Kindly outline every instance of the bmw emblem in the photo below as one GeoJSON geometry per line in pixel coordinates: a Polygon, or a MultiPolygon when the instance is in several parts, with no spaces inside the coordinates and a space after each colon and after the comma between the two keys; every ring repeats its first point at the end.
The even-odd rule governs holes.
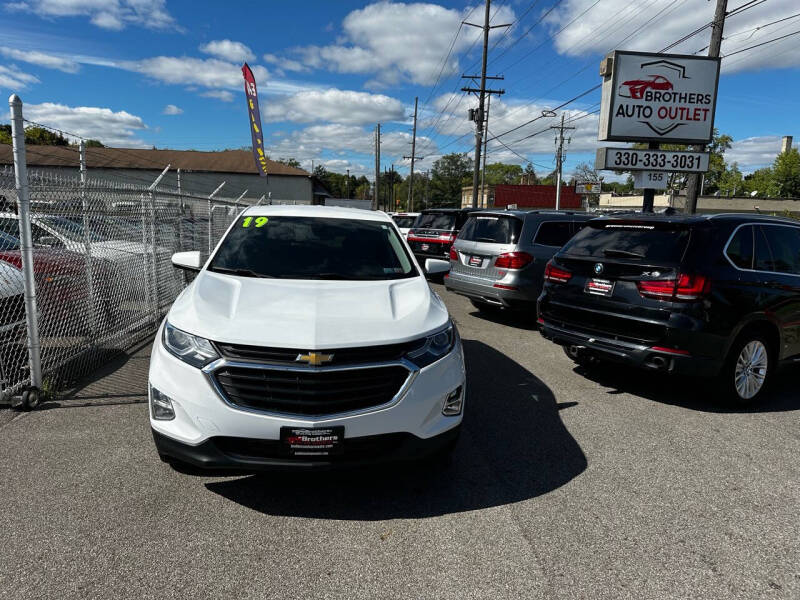
{"type": "Polygon", "coordinates": [[[594,270],[595,274],[599,275],[603,273],[604,267],[602,263],[596,263],[594,266],[594,270]]]}

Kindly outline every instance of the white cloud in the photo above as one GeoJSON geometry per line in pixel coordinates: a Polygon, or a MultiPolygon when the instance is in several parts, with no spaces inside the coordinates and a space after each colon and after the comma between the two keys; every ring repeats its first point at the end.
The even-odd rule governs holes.
{"type": "Polygon", "coordinates": [[[23,72],[14,65],[6,66],[0,64],[0,88],[6,88],[13,92],[27,88],[29,85],[39,83],[39,79],[33,75],[23,72]]]}
{"type": "Polygon", "coordinates": [[[25,105],[25,115],[27,119],[79,135],[86,138],[98,139],[105,144],[110,146],[131,147],[143,147],[147,145],[136,137],[136,132],[147,128],[141,117],[122,111],[115,112],[108,108],[79,106],[71,107],[61,104],[51,103],[25,105]]]}
{"type": "Polygon", "coordinates": [[[773,163],[781,148],[781,136],[774,135],[770,136],[760,136],[747,138],[733,142],[730,149],[725,152],[725,161],[729,166],[736,162],[742,172],[747,173],[763,167],[769,166],[773,163]]]}
{"type": "MultiPolygon", "coordinates": [[[[373,85],[388,84],[392,85],[405,81],[426,85],[432,84],[442,68],[442,61],[465,14],[458,10],[445,8],[436,4],[417,3],[411,4],[388,2],[378,2],[348,13],[343,22],[341,40],[329,46],[308,46],[294,49],[306,66],[344,73],[375,73],[373,85]]],[[[459,68],[458,54],[471,47],[481,34],[477,28],[464,27],[454,45],[453,52],[444,68],[443,76],[453,75],[459,68]]],[[[502,4],[497,10],[494,19],[494,23],[508,23],[514,21],[514,10],[502,4]]],[[[492,31],[492,37],[502,35],[501,28],[492,31]]]]}
{"type": "MultiPolygon", "coordinates": [[[[606,0],[581,16],[595,0],[565,0],[546,20],[553,34],[563,28],[555,37],[555,48],[559,53],[574,56],[602,53],[615,49],[657,51],[712,21],[715,7],[713,2],[677,3],[672,0],[658,0],[649,3],[624,0],[606,0]]],[[[800,18],[758,29],[759,25],[769,23],[794,13],[795,0],[776,0],[755,5],[740,16],[734,16],[726,20],[721,55],[765,41],[797,29],[800,18]]],[[[762,68],[797,67],[800,63],[800,45],[795,37],[787,39],[734,56],[722,62],[723,72],[729,72],[762,68]]],[[[706,55],[710,29],[706,29],[668,51],[675,53],[706,55]]]]}
{"type": "Polygon", "coordinates": [[[179,115],[183,113],[183,109],[182,109],[177,106],[172,104],[167,104],[161,114],[168,115],[179,115]]]}
{"type": "Polygon", "coordinates": [[[285,71],[302,72],[310,70],[300,62],[295,60],[289,59],[268,53],[263,55],[263,60],[268,64],[276,65],[274,66],[285,71]]]}
{"type": "Polygon", "coordinates": [[[166,9],[165,0],[27,0],[4,5],[9,10],[30,12],[44,18],[75,17],[88,17],[92,24],[105,29],[114,30],[124,29],[127,25],[137,25],[153,29],[164,29],[175,26],[174,20],[166,9]]]}
{"type": "Polygon", "coordinates": [[[42,52],[36,51],[24,51],[4,46],[0,46],[0,54],[9,58],[69,73],[74,73],[78,71],[79,67],[78,63],[74,61],[42,52]]]}
{"type": "MultiPolygon", "coordinates": [[[[240,65],[214,58],[203,59],[185,56],[181,57],[159,56],[135,61],[126,61],[118,65],[122,68],[141,73],[159,81],[172,84],[179,84],[198,85],[211,88],[243,89],[243,80],[240,65]]],[[[258,83],[269,78],[267,70],[263,66],[251,67],[258,83]]]]}
{"type": "Polygon", "coordinates": [[[303,91],[287,97],[271,100],[263,106],[262,114],[267,121],[286,121],[303,122],[326,121],[337,123],[362,125],[362,124],[403,120],[405,116],[404,106],[399,100],[383,95],[331,88],[326,90],[303,91]]]}
{"type": "Polygon", "coordinates": [[[253,60],[255,56],[251,49],[243,43],[226,39],[221,40],[215,40],[199,47],[202,52],[227,61],[240,63],[253,60]]]}
{"type": "Polygon", "coordinates": [[[223,101],[228,102],[232,102],[235,96],[230,92],[226,90],[210,90],[199,94],[203,97],[214,98],[223,101]]]}

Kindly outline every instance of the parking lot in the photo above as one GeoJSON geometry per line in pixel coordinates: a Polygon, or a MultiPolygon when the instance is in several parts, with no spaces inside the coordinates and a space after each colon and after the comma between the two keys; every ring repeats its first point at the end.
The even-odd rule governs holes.
{"type": "Polygon", "coordinates": [[[735,411],[715,401],[713,388],[612,367],[583,374],[530,324],[503,314],[485,316],[466,301],[435,284],[457,322],[464,342],[468,371],[468,405],[460,444],[450,465],[326,474],[203,476],[179,472],[159,461],[150,436],[146,403],[147,345],[79,390],[74,397],[26,414],[0,410],[0,471],[3,511],[0,520],[0,598],[161,598],[165,597],[304,598],[797,598],[800,594],[800,402],[796,369],[779,375],[768,401],[747,412],[735,411]]]}

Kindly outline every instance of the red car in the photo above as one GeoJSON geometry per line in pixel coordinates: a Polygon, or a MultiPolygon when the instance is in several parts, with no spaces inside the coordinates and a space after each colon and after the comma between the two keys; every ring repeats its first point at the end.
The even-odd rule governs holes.
{"type": "Polygon", "coordinates": [[[673,86],[669,80],[662,76],[658,75],[651,75],[649,79],[630,80],[622,83],[622,86],[627,86],[630,91],[630,97],[634,99],[640,99],[643,97],[643,93],[648,89],[657,90],[672,90],[673,86]]]}

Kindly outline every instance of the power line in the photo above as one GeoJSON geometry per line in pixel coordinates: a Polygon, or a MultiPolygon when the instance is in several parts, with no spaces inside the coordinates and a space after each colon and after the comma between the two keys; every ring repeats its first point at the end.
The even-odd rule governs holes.
{"type": "Polygon", "coordinates": [[[735,55],[777,41],[799,34],[800,34],[800,29],[791,33],[756,44],[730,53],[725,54],[722,58],[727,58],[735,55]]]}

